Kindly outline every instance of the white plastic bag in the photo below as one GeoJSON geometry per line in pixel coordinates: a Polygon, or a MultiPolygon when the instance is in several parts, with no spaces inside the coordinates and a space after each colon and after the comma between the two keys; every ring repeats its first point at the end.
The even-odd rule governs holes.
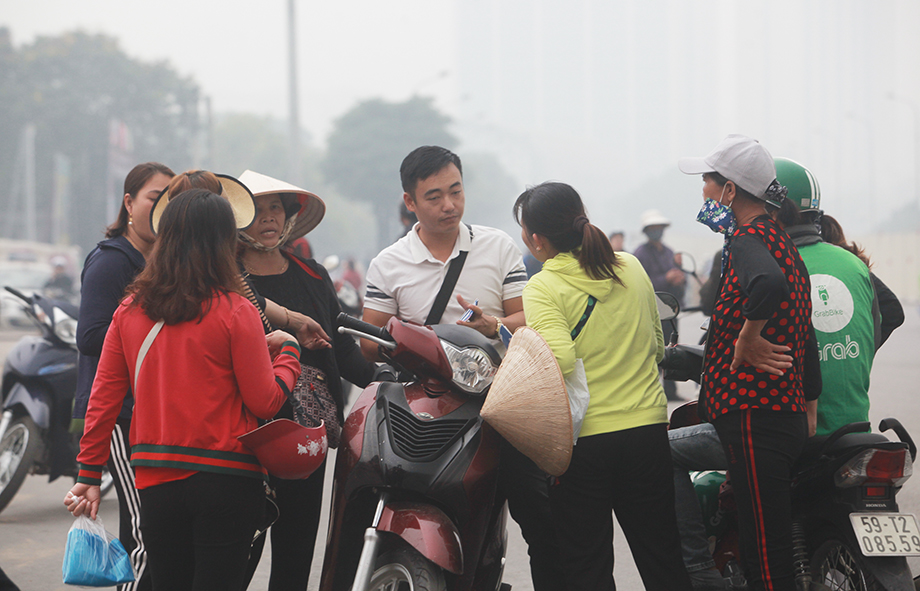
{"type": "Polygon", "coordinates": [[[575,362],[574,370],[565,378],[565,384],[568,395],[569,403],[572,417],[573,433],[573,445],[576,444],[586,413],[590,400],[585,371],[582,358],[577,358],[575,362]]]}
{"type": "Polygon", "coordinates": [[[114,536],[106,531],[99,516],[95,521],[84,514],[76,518],[68,534],[62,570],[64,584],[92,587],[108,587],[135,580],[135,575],[128,556],[121,542],[114,536]]]}

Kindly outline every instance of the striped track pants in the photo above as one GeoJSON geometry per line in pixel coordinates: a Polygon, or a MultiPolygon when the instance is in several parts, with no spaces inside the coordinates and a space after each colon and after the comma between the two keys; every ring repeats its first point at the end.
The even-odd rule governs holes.
{"type": "Polygon", "coordinates": [[[134,471],[130,464],[130,445],[128,439],[130,428],[130,420],[118,419],[112,435],[108,468],[113,477],[119,503],[119,538],[129,555],[136,577],[136,581],[118,586],[118,591],[150,591],[152,586],[148,569],[146,552],[140,528],[140,498],[135,485],[134,471]]]}

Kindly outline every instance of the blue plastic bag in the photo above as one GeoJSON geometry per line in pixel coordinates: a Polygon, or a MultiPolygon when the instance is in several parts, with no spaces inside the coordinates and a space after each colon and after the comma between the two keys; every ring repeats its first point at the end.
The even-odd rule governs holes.
{"type": "Polygon", "coordinates": [[[76,518],[68,534],[62,570],[64,584],[94,587],[107,587],[136,580],[128,555],[121,542],[105,529],[99,517],[94,521],[84,514],[76,518]]]}

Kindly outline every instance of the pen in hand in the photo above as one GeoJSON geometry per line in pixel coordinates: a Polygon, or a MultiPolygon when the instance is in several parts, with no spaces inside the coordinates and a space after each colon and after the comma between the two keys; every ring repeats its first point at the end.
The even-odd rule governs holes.
{"type": "MultiPolygon", "coordinates": [[[[468,322],[471,318],[473,314],[473,310],[468,308],[461,317],[460,320],[464,322],[468,322]]],[[[473,304],[475,306],[479,306],[479,301],[480,300],[476,299],[473,304]]]]}

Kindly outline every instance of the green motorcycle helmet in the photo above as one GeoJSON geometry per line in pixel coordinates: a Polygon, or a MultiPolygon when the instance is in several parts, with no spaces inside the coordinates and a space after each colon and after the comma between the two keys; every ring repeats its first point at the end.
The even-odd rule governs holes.
{"type": "Polygon", "coordinates": [[[820,187],[814,175],[806,168],[800,164],[788,158],[774,158],[777,180],[780,184],[786,186],[788,191],[787,197],[801,212],[820,211],[820,187]]]}
{"type": "Polygon", "coordinates": [[[703,471],[701,472],[691,472],[691,480],[700,505],[707,536],[722,536],[728,525],[725,513],[719,506],[719,494],[721,485],[726,479],[725,473],[717,471],[703,471]]]}

